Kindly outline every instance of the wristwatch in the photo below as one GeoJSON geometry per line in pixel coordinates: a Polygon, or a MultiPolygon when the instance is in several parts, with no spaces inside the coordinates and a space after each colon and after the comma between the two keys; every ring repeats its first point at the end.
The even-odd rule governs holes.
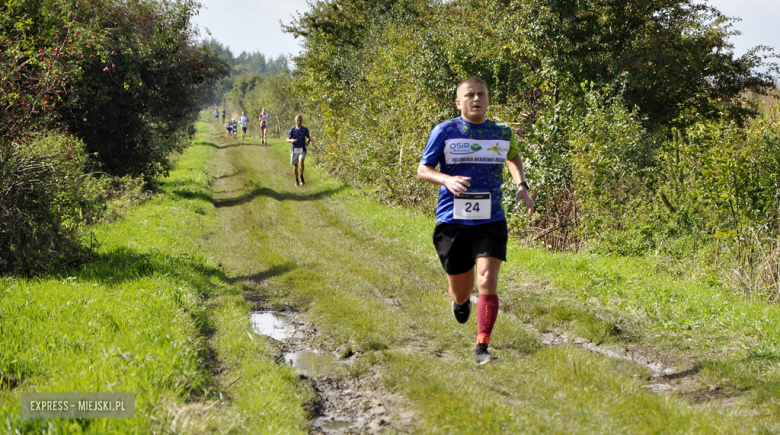
{"type": "Polygon", "coordinates": [[[521,187],[522,186],[526,188],[526,190],[530,190],[530,188],[526,181],[521,181],[518,185],[518,191],[520,186],[521,187]]]}

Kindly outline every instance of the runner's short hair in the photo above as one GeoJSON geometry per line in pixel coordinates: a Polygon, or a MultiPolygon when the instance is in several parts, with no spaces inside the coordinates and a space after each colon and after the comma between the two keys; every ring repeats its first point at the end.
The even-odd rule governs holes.
{"type": "Polygon", "coordinates": [[[462,85],[470,83],[477,83],[482,84],[485,88],[487,91],[487,86],[485,82],[481,79],[477,77],[469,77],[459,82],[456,88],[456,94],[457,96],[457,92],[462,85]]]}

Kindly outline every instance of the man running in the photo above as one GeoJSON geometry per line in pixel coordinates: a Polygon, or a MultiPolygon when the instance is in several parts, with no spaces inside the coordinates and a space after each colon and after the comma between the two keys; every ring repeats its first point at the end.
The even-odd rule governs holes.
{"type": "Polygon", "coordinates": [[[266,137],[269,115],[263,107],[259,115],[259,120],[261,131],[261,144],[266,146],[266,137]]]}
{"type": "Polygon", "coordinates": [[[238,118],[238,120],[241,125],[242,135],[242,140],[245,140],[246,133],[248,127],[249,119],[246,115],[245,111],[242,111],[242,115],[238,118]]]}
{"type": "Polygon", "coordinates": [[[218,123],[219,119],[219,111],[217,107],[215,105],[214,113],[215,119],[218,123]]]}
{"type": "Polygon", "coordinates": [[[236,119],[232,118],[230,123],[231,129],[231,133],[233,138],[237,138],[237,124],[236,119]]]}
{"type": "Polygon", "coordinates": [[[304,162],[307,152],[307,147],[312,142],[307,128],[302,126],[303,117],[300,115],[295,116],[295,127],[291,128],[288,134],[287,142],[292,143],[291,154],[291,165],[294,165],[294,173],[296,180],[296,186],[305,184],[304,173],[304,162]],[[300,161],[300,181],[299,178],[298,165],[300,161]]]}
{"type": "Polygon", "coordinates": [[[479,365],[497,359],[488,352],[488,345],[498,312],[497,280],[501,263],[506,260],[506,249],[508,237],[507,226],[502,205],[503,166],[505,161],[518,188],[516,201],[524,200],[525,211],[530,216],[533,211],[533,203],[530,197],[514,133],[509,126],[487,120],[486,115],[489,103],[487,86],[480,78],[469,78],[458,84],[456,104],[462,116],[441,123],[432,130],[417,171],[418,178],[440,186],[436,225],[433,235],[433,242],[447,276],[454,315],[458,323],[467,323],[471,310],[470,298],[475,280],[475,263],[479,296],[477,306],[478,329],[475,360],[479,365]]]}
{"type": "Polygon", "coordinates": [[[226,111],[223,107],[222,114],[222,122],[225,123],[226,119],[226,111]]]}

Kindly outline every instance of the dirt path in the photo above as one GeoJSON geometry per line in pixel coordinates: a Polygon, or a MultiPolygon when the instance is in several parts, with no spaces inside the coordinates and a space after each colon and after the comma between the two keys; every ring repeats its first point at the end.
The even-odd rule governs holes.
{"type": "MultiPolygon", "coordinates": [[[[387,261],[349,230],[349,226],[330,210],[329,197],[339,191],[339,186],[323,186],[308,170],[308,185],[299,187],[295,185],[290,165],[281,159],[277,148],[286,147],[278,141],[272,141],[270,146],[262,146],[250,139],[245,142],[224,139],[215,131],[211,138],[218,148],[210,171],[215,175],[212,184],[219,225],[209,237],[214,243],[214,251],[232,281],[244,287],[248,301],[255,303],[255,311],[276,311],[289,316],[288,337],[278,341],[278,351],[274,358],[284,364],[284,356],[307,350],[322,355],[337,353],[344,357],[341,362],[351,367],[358,363],[360,355],[348,349],[334,349],[335,344],[317,330],[315,316],[297,311],[293,306],[302,304],[299,300],[284,301],[289,295],[279,277],[290,276],[294,279],[321,270],[336,287],[359,279],[366,284],[365,296],[378,300],[389,309],[399,310],[399,306],[371,285],[392,278],[386,275],[376,275],[374,264],[387,261]],[[343,271],[345,254],[359,256],[363,261],[343,271]],[[336,246],[322,245],[323,237],[340,241],[336,246]],[[277,294],[282,297],[272,301],[262,295],[277,294]],[[285,257],[281,267],[271,265],[279,263],[279,256],[285,257]],[[263,248],[264,242],[270,242],[272,249],[263,248]],[[274,240],[268,241],[267,235],[272,235],[274,240]]],[[[407,432],[413,414],[405,410],[400,396],[384,390],[380,384],[381,370],[375,365],[359,371],[303,377],[318,393],[319,400],[309,406],[315,419],[311,433],[352,433],[407,432]]],[[[399,337],[398,342],[419,342],[419,337],[399,337]]],[[[390,269],[401,269],[404,265],[396,265],[390,269]]]]}

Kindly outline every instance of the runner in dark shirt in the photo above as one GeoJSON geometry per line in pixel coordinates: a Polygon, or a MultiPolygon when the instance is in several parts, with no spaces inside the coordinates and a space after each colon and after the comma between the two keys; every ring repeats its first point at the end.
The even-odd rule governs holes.
{"type": "Polygon", "coordinates": [[[302,122],[303,118],[300,114],[295,117],[295,127],[291,128],[288,134],[287,142],[292,143],[291,152],[291,163],[294,167],[294,173],[296,180],[296,186],[305,184],[304,173],[304,160],[307,154],[307,146],[310,146],[311,140],[308,129],[302,126],[302,122]],[[300,162],[300,181],[298,168],[300,162]]]}

